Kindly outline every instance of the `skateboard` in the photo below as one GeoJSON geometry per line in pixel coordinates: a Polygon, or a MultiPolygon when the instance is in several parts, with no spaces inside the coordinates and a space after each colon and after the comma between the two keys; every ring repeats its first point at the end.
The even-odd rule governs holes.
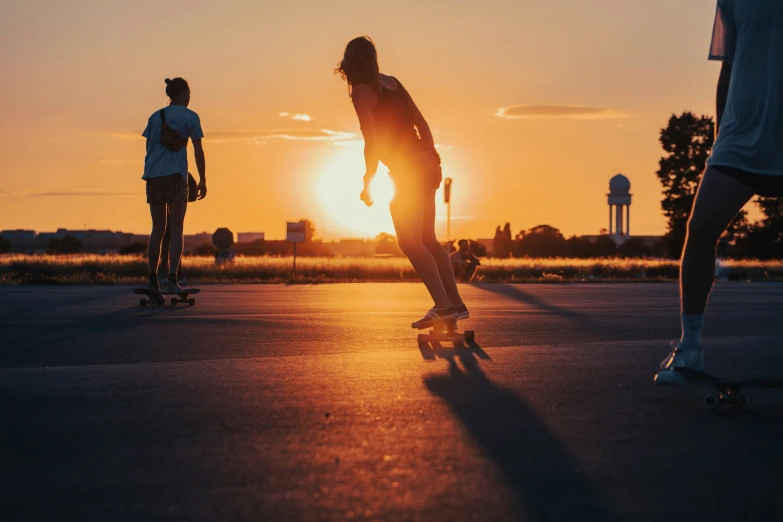
{"type": "MultiPolygon", "coordinates": [[[[451,342],[456,346],[474,342],[474,330],[466,330],[462,333],[457,332],[457,320],[453,319],[447,319],[447,320],[435,322],[428,333],[422,333],[418,334],[417,340],[419,344],[428,344],[431,342],[451,342]]],[[[421,328],[424,329],[431,327],[421,328]]]]}
{"type": "Polygon", "coordinates": [[[684,378],[689,384],[713,387],[717,392],[707,396],[704,404],[711,410],[717,410],[724,405],[732,405],[742,409],[746,401],[745,395],[741,392],[741,388],[772,388],[783,389],[783,379],[761,379],[755,378],[740,380],[728,380],[697,370],[686,368],[675,368],[674,370],[684,378]]]}
{"type": "Polygon", "coordinates": [[[176,305],[179,303],[186,303],[191,306],[195,305],[195,299],[187,296],[199,293],[201,289],[187,289],[180,292],[164,292],[160,294],[150,291],[145,288],[133,288],[134,293],[147,296],[147,298],[140,298],[140,306],[146,306],[148,303],[160,306],[164,305],[166,301],[165,295],[175,295],[180,297],[172,297],[170,300],[171,305],[176,305]]]}

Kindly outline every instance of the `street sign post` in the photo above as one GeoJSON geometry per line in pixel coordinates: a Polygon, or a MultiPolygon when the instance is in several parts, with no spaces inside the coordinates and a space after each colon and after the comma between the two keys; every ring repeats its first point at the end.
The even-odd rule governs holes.
{"type": "Polygon", "coordinates": [[[296,245],[301,242],[305,242],[306,232],[305,230],[306,224],[303,220],[298,222],[287,222],[287,241],[293,243],[293,272],[296,273],[296,245]]]}

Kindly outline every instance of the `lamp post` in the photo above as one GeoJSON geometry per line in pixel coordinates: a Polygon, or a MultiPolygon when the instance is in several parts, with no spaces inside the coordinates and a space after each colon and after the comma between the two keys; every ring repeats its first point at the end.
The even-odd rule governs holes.
{"type": "Polygon", "coordinates": [[[451,217],[450,219],[451,213],[450,211],[451,207],[451,190],[453,179],[449,177],[444,180],[444,202],[447,206],[447,245],[450,245],[446,248],[450,251],[451,239],[450,223],[451,217]]]}

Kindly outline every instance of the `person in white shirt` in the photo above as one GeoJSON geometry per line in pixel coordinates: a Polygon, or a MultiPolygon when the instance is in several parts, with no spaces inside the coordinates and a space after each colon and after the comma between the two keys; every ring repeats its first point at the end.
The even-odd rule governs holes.
{"type": "Polygon", "coordinates": [[[146,192],[152,220],[152,229],[148,245],[149,273],[148,290],[156,292],[182,292],[177,280],[177,272],[183,248],[183,228],[188,199],[188,171],[187,142],[192,140],[199,177],[197,199],[203,199],[207,192],[205,171],[206,167],[202,140],[204,136],[199,117],[194,111],[188,109],[191,93],[188,83],[182,78],[166,79],[166,93],[170,99],[170,105],[152,114],[142,135],[146,138],[146,153],[143,179],[146,180],[146,192]],[[162,239],[167,227],[167,220],[171,237],[169,255],[169,274],[166,288],[161,289],[157,277],[162,239]]]}
{"type": "Polygon", "coordinates": [[[689,221],[681,263],[680,280],[682,337],[662,363],[655,377],[656,384],[680,384],[684,379],[674,370],[681,367],[701,370],[704,365],[701,337],[703,316],[715,276],[716,246],[721,235],[739,210],[755,195],[783,197],[783,21],[783,2],[779,0],[718,0],[709,59],[723,61],[718,83],[716,110],[715,143],[697,192],[689,221]]]}

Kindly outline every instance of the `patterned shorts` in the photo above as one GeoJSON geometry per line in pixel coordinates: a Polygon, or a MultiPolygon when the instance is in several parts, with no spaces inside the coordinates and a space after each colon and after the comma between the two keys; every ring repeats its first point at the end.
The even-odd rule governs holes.
{"type": "Polygon", "coordinates": [[[181,174],[174,174],[173,175],[151,178],[146,181],[146,185],[147,203],[151,204],[154,203],[188,203],[188,184],[181,174]]]}

